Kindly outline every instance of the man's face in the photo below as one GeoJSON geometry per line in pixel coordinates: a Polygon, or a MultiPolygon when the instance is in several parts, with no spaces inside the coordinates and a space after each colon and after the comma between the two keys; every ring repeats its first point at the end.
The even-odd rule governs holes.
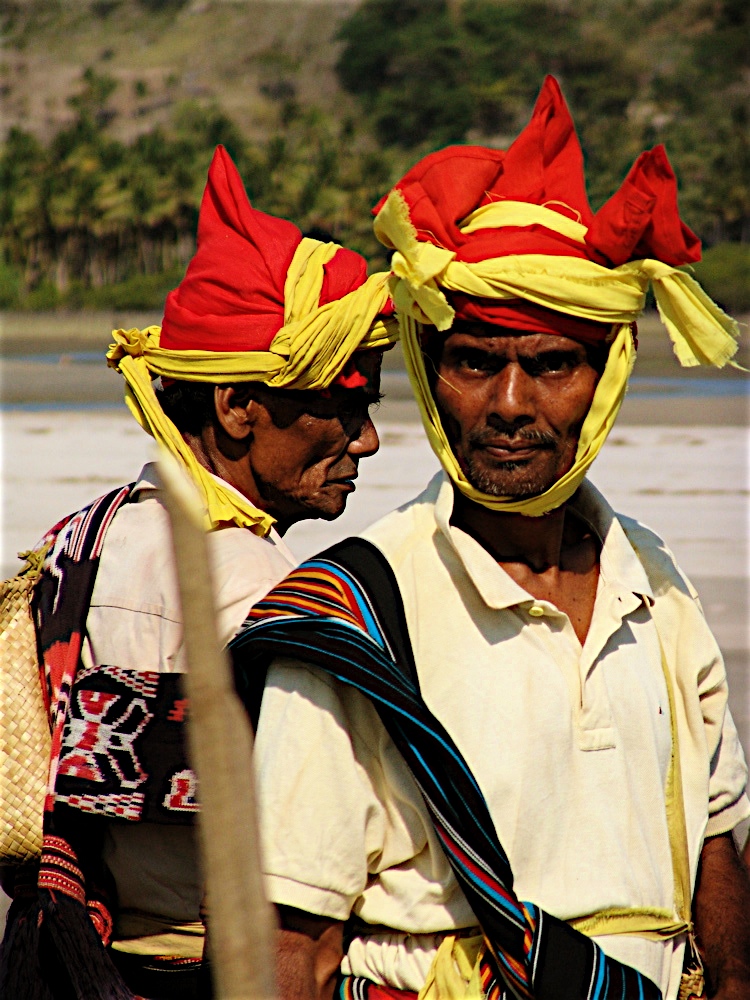
{"type": "Polygon", "coordinates": [[[360,459],[374,454],[379,446],[378,436],[369,414],[369,408],[379,401],[381,351],[366,351],[356,355],[356,368],[364,377],[362,385],[356,388],[346,388],[335,385],[325,392],[262,389],[258,398],[265,414],[255,426],[253,441],[248,456],[254,481],[265,508],[277,518],[282,528],[305,518],[333,519],[343,513],[348,495],[354,491],[360,459]]]}
{"type": "Polygon", "coordinates": [[[447,438],[466,477],[473,486],[487,494],[521,499],[544,493],[573,465],[581,427],[592,400],[600,374],[589,361],[586,346],[568,337],[538,333],[521,333],[484,323],[456,321],[434,361],[436,376],[433,390],[447,438]]]}

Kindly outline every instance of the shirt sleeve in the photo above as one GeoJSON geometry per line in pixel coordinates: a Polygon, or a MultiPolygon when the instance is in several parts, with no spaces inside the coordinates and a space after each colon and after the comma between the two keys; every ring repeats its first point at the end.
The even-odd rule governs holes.
{"type": "Polygon", "coordinates": [[[424,849],[427,839],[423,814],[410,803],[421,800],[408,770],[391,742],[373,706],[360,692],[339,683],[315,668],[288,660],[276,660],[269,670],[256,737],[255,758],[263,856],[269,897],[277,904],[290,905],[310,913],[345,921],[375,873],[404,863],[424,849]]]}
{"type": "Polygon", "coordinates": [[[744,755],[730,710],[726,708],[720,741],[711,761],[709,784],[709,815],[705,836],[714,836],[731,831],[750,815],[750,802],[746,793],[748,773],[744,755]]]}

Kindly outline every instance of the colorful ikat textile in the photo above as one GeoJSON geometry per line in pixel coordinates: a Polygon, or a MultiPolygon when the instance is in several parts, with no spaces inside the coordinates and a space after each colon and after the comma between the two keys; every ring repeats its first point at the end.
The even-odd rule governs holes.
{"type": "Polygon", "coordinates": [[[34,592],[33,607],[41,660],[42,685],[52,730],[50,773],[45,809],[42,854],[38,869],[19,872],[0,954],[0,995],[20,1000],[52,1000],[58,996],[83,1000],[134,1000],[106,952],[113,926],[107,880],[102,863],[103,819],[178,824],[192,823],[197,809],[195,777],[186,760],[183,730],[188,706],[180,691],[179,675],[124,669],[112,664],[83,669],[81,655],[87,617],[106,531],[120,507],[130,499],[132,484],[111,492],[52,528],[41,543],[50,549],[34,592]]]}

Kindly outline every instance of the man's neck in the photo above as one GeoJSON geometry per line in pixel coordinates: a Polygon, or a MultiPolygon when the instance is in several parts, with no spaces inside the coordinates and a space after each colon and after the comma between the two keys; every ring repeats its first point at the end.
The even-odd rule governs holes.
{"type": "Polygon", "coordinates": [[[585,643],[593,614],[599,575],[599,540],[587,525],[566,504],[540,517],[493,511],[469,500],[456,492],[452,523],[474,537],[496,560],[514,581],[536,599],[548,601],[567,614],[581,644],[585,643]]]}
{"type": "Polygon", "coordinates": [[[456,489],[452,523],[472,536],[500,563],[520,563],[525,565],[534,573],[543,573],[554,567],[561,568],[568,535],[566,512],[566,504],[540,517],[532,517],[517,513],[508,513],[492,510],[465,497],[456,489]]]}
{"type": "Polygon", "coordinates": [[[281,537],[295,521],[282,518],[263,500],[251,475],[245,456],[246,448],[241,445],[235,445],[237,456],[233,455],[227,447],[222,449],[217,446],[213,428],[207,427],[200,436],[183,434],[183,438],[190,448],[201,466],[213,475],[222,480],[246,498],[258,509],[269,513],[276,518],[275,529],[281,537]]]}

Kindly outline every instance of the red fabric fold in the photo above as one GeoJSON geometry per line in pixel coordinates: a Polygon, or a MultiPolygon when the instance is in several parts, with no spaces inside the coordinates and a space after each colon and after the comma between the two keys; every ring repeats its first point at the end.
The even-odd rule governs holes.
{"type": "Polygon", "coordinates": [[[460,320],[473,320],[521,331],[566,336],[583,343],[592,345],[600,343],[608,337],[613,329],[612,324],[606,324],[575,317],[521,300],[496,300],[469,296],[461,293],[451,293],[448,297],[460,320]]]}
{"type": "Polygon", "coordinates": [[[597,213],[585,239],[591,259],[608,266],[617,266],[630,260],[654,258],[672,266],[696,262],[701,258],[701,240],[680,220],[677,199],[677,182],[663,146],[659,145],[652,150],[642,153],[633,165],[621,187],[597,213]]]}
{"type": "MultiPolygon", "coordinates": [[[[284,287],[289,266],[303,235],[293,223],[264,213],[252,207],[237,169],[223,146],[218,146],[213,157],[200,209],[196,252],[180,285],[167,296],[160,340],[161,346],[169,350],[256,351],[267,350],[284,321],[284,287]]],[[[338,299],[366,281],[366,262],[359,254],[345,248],[340,248],[326,266],[320,304],[338,299]]]]}
{"type": "MultiPolygon", "coordinates": [[[[676,179],[662,145],[639,156],[619,190],[594,216],[586,197],[583,156],[572,118],[556,79],[546,77],[528,125],[506,151],[473,146],[453,146],[424,157],[395,185],[403,196],[419,238],[454,252],[458,260],[472,262],[515,254],[541,254],[589,259],[608,267],[647,257],[675,266],[700,260],[700,241],[679,217],[676,179]],[[460,223],[477,208],[499,200],[513,200],[543,206],[586,225],[589,232],[583,245],[542,225],[482,229],[468,235],[460,232],[460,223]]],[[[452,300],[459,316],[506,324],[513,314],[493,300],[453,296],[452,300]]],[[[587,335],[596,326],[608,332],[608,324],[590,324],[579,329],[587,335]]],[[[376,215],[384,203],[383,198],[373,211],[376,215]]]]}

